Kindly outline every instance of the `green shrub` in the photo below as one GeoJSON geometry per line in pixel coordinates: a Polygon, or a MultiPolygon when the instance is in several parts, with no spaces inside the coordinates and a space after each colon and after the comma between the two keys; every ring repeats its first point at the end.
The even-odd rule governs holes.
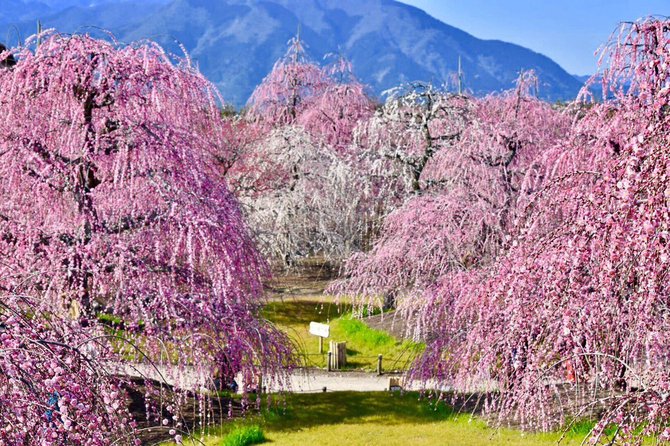
{"type": "Polygon", "coordinates": [[[223,446],[245,446],[264,443],[266,440],[265,436],[260,426],[254,425],[244,426],[236,428],[225,437],[223,442],[223,446]]]}

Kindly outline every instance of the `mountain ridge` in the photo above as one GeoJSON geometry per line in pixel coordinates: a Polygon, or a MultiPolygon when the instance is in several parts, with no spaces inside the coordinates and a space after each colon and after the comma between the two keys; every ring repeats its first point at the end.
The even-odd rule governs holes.
{"type": "MultiPolygon", "coordinates": [[[[216,2],[201,0],[153,0],[149,1],[73,0],[57,1],[33,0],[6,0],[0,15],[0,40],[14,28],[23,36],[33,33],[38,16],[47,28],[53,27],[62,32],[97,32],[95,26],[109,30],[121,41],[128,42],[149,38],[157,41],[169,51],[180,52],[178,42],[183,43],[204,74],[217,85],[226,100],[238,106],[243,105],[255,87],[271,69],[275,61],[285,53],[287,41],[301,28],[301,35],[308,45],[308,53],[314,61],[321,62],[326,54],[341,52],[352,61],[356,75],[379,93],[402,82],[419,80],[443,83],[454,77],[460,55],[467,89],[479,95],[511,88],[520,70],[534,68],[540,79],[540,95],[547,100],[573,99],[582,84],[548,57],[521,46],[498,40],[481,40],[462,30],[442,22],[416,7],[392,0],[369,0],[364,3],[354,0],[223,0],[216,2]]],[[[8,38],[10,46],[17,43],[8,38]]]]}

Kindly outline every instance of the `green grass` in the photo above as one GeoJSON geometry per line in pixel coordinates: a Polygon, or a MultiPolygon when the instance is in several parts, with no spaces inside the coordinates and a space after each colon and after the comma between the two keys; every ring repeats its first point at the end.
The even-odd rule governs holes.
{"type": "Polygon", "coordinates": [[[400,341],[385,332],[369,328],[366,324],[357,319],[353,319],[348,315],[333,321],[332,328],[333,335],[345,340],[347,344],[348,366],[368,370],[376,370],[377,358],[378,354],[383,354],[383,370],[406,370],[416,356],[422,352],[425,347],[424,344],[417,343],[410,341],[400,341]]]}
{"type": "MultiPolygon", "coordinates": [[[[260,425],[268,442],[276,446],[299,446],[327,444],[348,445],[382,445],[389,446],[411,445],[514,446],[545,446],[556,445],[562,433],[528,433],[512,429],[491,429],[479,418],[457,413],[444,404],[435,405],[413,393],[367,392],[333,392],[310,394],[287,394],[285,403],[264,411],[250,419],[231,422],[212,430],[204,437],[206,446],[219,446],[229,433],[240,426],[260,425]]],[[[567,432],[561,446],[578,446],[590,430],[587,424],[580,424],[578,428],[567,432]]]]}
{"type": "Polygon", "coordinates": [[[229,433],[225,437],[223,441],[223,446],[247,446],[264,443],[266,440],[265,436],[261,427],[257,425],[249,425],[247,426],[240,426],[235,428],[229,433]]]}
{"type": "Polygon", "coordinates": [[[328,341],[347,342],[347,368],[371,371],[376,370],[378,354],[383,354],[383,367],[384,371],[397,370],[406,370],[414,357],[423,350],[425,345],[408,341],[401,341],[384,332],[369,328],[365,323],[351,316],[351,304],[337,305],[331,302],[312,300],[297,300],[293,301],[271,302],[265,308],[264,315],[279,328],[287,333],[294,343],[306,366],[326,367],[328,341]],[[330,324],[330,338],[324,340],[324,353],[319,355],[318,348],[319,342],[317,337],[309,334],[309,324],[312,321],[330,324]]]}

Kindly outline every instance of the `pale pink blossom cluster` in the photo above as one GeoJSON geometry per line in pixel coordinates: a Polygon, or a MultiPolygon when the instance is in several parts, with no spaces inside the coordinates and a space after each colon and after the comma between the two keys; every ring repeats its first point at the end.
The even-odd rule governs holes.
{"type": "Polygon", "coordinates": [[[231,122],[242,135],[232,146],[231,153],[238,153],[226,171],[227,179],[242,203],[251,227],[262,250],[266,256],[287,266],[293,265],[301,258],[317,255],[339,260],[360,249],[367,222],[368,187],[362,172],[358,167],[358,153],[352,142],[356,125],[372,116],[375,104],[365,88],[352,74],[351,64],[341,57],[331,65],[322,67],[308,60],[302,40],[295,38],[290,41],[287,54],[279,60],[250,98],[247,112],[231,122]]]}
{"type": "Polygon", "coordinates": [[[364,303],[386,292],[399,292],[398,305],[409,321],[408,330],[428,340],[426,353],[413,365],[412,378],[430,384],[440,383],[462,392],[483,391],[487,409],[495,410],[502,422],[514,420],[532,428],[549,429],[574,418],[595,416],[598,421],[590,437],[593,444],[640,444],[645,434],[668,440],[670,411],[669,332],[670,184],[670,21],[648,18],[623,25],[603,51],[603,100],[593,103],[577,103],[558,111],[529,96],[527,75],[514,93],[475,100],[474,112],[456,144],[438,154],[430,171],[444,185],[411,199],[386,219],[382,234],[371,252],[350,260],[347,278],[335,290],[361,295],[364,303]]]}

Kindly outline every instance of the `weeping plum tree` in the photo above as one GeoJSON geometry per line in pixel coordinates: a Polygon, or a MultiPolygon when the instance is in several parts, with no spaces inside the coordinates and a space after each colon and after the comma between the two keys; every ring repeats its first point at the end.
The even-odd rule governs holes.
{"type": "Polygon", "coordinates": [[[267,132],[260,124],[246,119],[239,115],[224,118],[223,126],[225,130],[222,132],[223,138],[214,156],[221,175],[226,179],[229,190],[239,198],[263,188],[264,182],[261,177],[260,167],[256,158],[258,155],[255,151],[261,140],[267,136],[267,132]]]}
{"type": "MultiPolygon", "coordinates": [[[[12,317],[8,312],[19,295],[31,300],[35,330],[7,322],[0,362],[1,376],[16,379],[13,352],[3,347],[22,336],[41,345],[41,353],[33,352],[26,360],[62,362],[75,355],[63,345],[53,346],[52,339],[68,345],[53,319],[38,320],[40,314],[53,314],[68,327],[80,327],[83,336],[98,325],[98,314],[109,313],[122,321],[125,336],[143,347],[145,357],[170,368],[174,382],[183,387],[200,386],[213,369],[225,364],[231,373],[242,372],[246,387],[260,374],[282,377],[281,368],[290,362],[289,348],[283,336],[258,316],[265,266],[249,236],[238,205],[212,161],[222,137],[217,94],[208,82],[187,64],[173,65],[160,48],[150,43],[124,47],[83,36],[66,37],[53,34],[34,51],[25,48],[16,53],[18,62],[11,70],[0,70],[0,159],[0,294],[3,320],[12,317]],[[185,365],[197,365],[186,380],[185,365]]],[[[0,424],[15,413],[39,413],[52,394],[69,395],[68,381],[50,377],[51,386],[25,384],[25,397],[8,400],[0,408],[0,424]]],[[[62,442],[72,438],[65,423],[56,422],[52,437],[62,442]]],[[[98,426],[109,426],[118,413],[98,411],[98,426]]],[[[92,397],[108,391],[89,387],[107,381],[91,379],[84,383],[92,397]]],[[[89,408],[80,409],[75,405],[69,408],[68,417],[87,416],[89,408]]],[[[132,358],[132,352],[115,349],[117,363],[132,358]]],[[[19,444],[22,437],[15,430],[7,436],[9,444],[19,444]]],[[[97,354],[93,344],[83,360],[97,354]]],[[[43,439],[47,431],[39,430],[31,434],[43,439]]],[[[34,362],[26,370],[40,366],[34,362]]]]}
{"type": "Polygon", "coordinates": [[[230,169],[227,177],[245,207],[252,228],[266,255],[288,266],[295,264],[297,259],[313,255],[321,255],[331,259],[340,259],[359,248],[366,215],[366,185],[358,171],[357,158],[350,150],[353,131],[359,121],[367,119],[374,111],[374,103],[351,72],[351,65],[341,57],[332,67],[324,69],[308,61],[301,40],[297,38],[290,41],[290,47],[284,58],[277,62],[272,71],[256,89],[250,100],[245,124],[255,137],[245,139],[241,156],[230,169]]]}
{"type": "Polygon", "coordinates": [[[438,334],[414,369],[415,378],[439,380],[466,389],[477,383],[494,380],[500,393],[492,402],[503,417],[516,417],[525,424],[547,428],[576,414],[550,410],[564,394],[556,384],[569,381],[591,385],[595,389],[581,394],[586,399],[583,414],[601,414],[592,436],[593,443],[641,444],[643,435],[652,435],[666,441],[670,438],[670,376],[667,371],[670,354],[667,333],[670,328],[668,274],[670,221],[670,195],[668,147],[670,143],[670,21],[651,18],[623,25],[604,51],[603,96],[610,99],[586,109],[566,146],[556,146],[545,154],[542,167],[527,179],[532,191],[520,216],[509,251],[487,268],[449,275],[425,293],[418,311],[426,328],[438,334]],[[594,397],[599,389],[616,391],[600,399],[594,397]]]}
{"type": "Polygon", "coordinates": [[[389,91],[385,104],[368,121],[363,121],[356,131],[356,149],[363,161],[366,171],[370,172],[373,188],[383,204],[382,214],[399,206],[407,196],[418,193],[429,185],[423,180],[422,175],[426,166],[430,164],[436,153],[458,141],[463,129],[472,118],[472,101],[464,96],[452,95],[429,84],[417,82],[409,84],[404,84],[389,91]]]}
{"type": "MultiPolygon", "coordinates": [[[[354,256],[347,264],[347,278],[334,288],[373,298],[379,295],[406,295],[410,309],[422,291],[448,273],[485,266],[503,250],[516,213],[517,204],[525,191],[523,185],[525,176],[533,169],[544,151],[561,140],[570,127],[570,118],[532,96],[529,87],[536,82],[533,73],[522,73],[516,90],[480,99],[453,97],[461,105],[455,110],[467,110],[467,121],[449,124],[453,133],[446,133],[435,122],[424,117],[428,132],[418,139],[420,158],[406,156],[418,163],[426,162],[418,175],[423,194],[408,199],[405,204],[387,217],[380,235],[371,252],[354,256]],[[440,145],[445,134],[449,136],[449,145],[440,145]],[[428,159],[426,151],[435,151],[428,159]]],[[[389,140],[407,138],[407,133],[401,130],[399,135],[387,134],[389,140]]],[[[450,110],[443,102],[444,113],[450,110]]]]}
{"type": "Polygon", "coordinates": [[[332,66],[326,67],[328,81],[324,88],[309,101],[297,120],[298,124],[304,127],[313,138],[321,140],[335,149],[344,158],[356,157],[355,149],[352,145],[354,130],[359,123],[367,121],[372,115],[375,109],[375,103],[367,93],[366,88],[353,74],[352,64],[341,55],[332,66]]]}
{"type": "Polygon", "coordinates": [[[377,108],[370,118],[360,121],[354,130],[353,141],[348,152],[349,163],[358,171],[363,172],[366,184],[365,207],[362,241],[363,251],[369,250],[380,233],[381,227],[389,213],[400,206],[410,197],[421,194],[432,187],[435,180],[424,178],[424,173],[439,152],[457,143],[463,130],[472,117],[472,101],[465,96],[450,94],[427,83],[416,82],[402,85],[385,93],[387,98],[383,106],[377,108]]]}
{"type": "Polygon", "coordinates": [[[367,119],[374,111],[375,103],[366,91],[366,87],[354,76],[351,63],[342,56],[338,57],[335,63],[323,68],[310,61],[306,53],[303,40],[297,37],[290,40],[287,52],[281,59],[276,62],[272,70],[255,90],[249,100],[247,118],[258,123],[268,132],[281,126],[296,124],[305,128],[313,138],[321,139],[341,152],[346,151],[351,141],[354,128],[359,121],[367,119]]]}
{"type": "Polygon", "coordinates": [[[285,56],[276,62],[272,70],[254,91],[248,102],[248,114],[250,118],[263,124],[268,131],[279,126],[291,124],[295,122],[310,100],[321,93],[329,84],[328,76],[322,68],[307,59],[303,41],[298,36],[289,40],[289,48],[285,56]]]}
{"type": "Polygon", "coordinates": [[[356,249],[360,242],[363,201],[362,183],[356,173],[338,154],[332,147],[312,138],[302,127],[286,126],[279,128],[260,141],[253,151],[254,170],[245,170],[245,176],[237,179],[239,190],[245,191],[239,198],[248,210],[249,223],[254,230],[261,247],[272,258],[281,260],[289,267],[299,258],[314,255],[323,255],[330,258],[343,258],[356,249]]]}

